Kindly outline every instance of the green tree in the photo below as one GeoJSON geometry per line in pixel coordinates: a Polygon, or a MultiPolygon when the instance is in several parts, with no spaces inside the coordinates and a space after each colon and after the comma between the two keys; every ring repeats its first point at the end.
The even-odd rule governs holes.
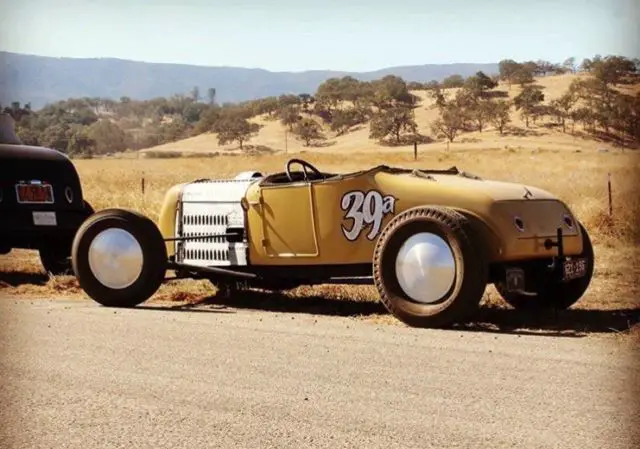
{"type": "Polygon", "coordinates": [[[249,121],[238,116],[232,116],[221,119],[216,126],[216,130],[218,133],[218,144],[223,145],[233,142],[238,142],[241,150],[243,148],[243,143],[249,140],[249,139],[257,134],[261,127],[259,124],[249,122],[249,121]]]}
{"type": "Polygon", "coordinates": [[[562,67],[571,72],[571,73],[575,73],[576,71],[576,58],[574,57],[569,57],[563,62],[562,67]]]}
{"type": "Polygon", "coordinates": [[[293,131],[293,127],[298,121],[302,119],[299,108],[293,105],[290,105],[280,109],[279,113],[280,121],[284,126],[288,127],[289,131],[293,131]]]}
{"type": "Polygon", "coordinates": [[[434,121],[431,125],[432,132],[438,136],[443,135],[451,142],[453,142],[458,133],[464,129],[466,125],[466,115],[464,109],[458,104],[454,102],[447,104],[440,108],[440,117],[434,121]]]}
{"type": "Polygon", "coordinates": [[[533,70],[529,67],[523,65],[512,75],[512,80],[514,84],[518,84],[523,87],[534,82],[533,70]]]}
{"type": "Polygon", "coordinates": [[[469,77],[465,80],[464,87],[472,92],[475,96],[483,96],[485,92],[494,88],[497,87],[497,83],[481,71],[479,71],[474,75],[469,77]]]}
{"type": "Polygon", "coordinates": [[[577,99],[576,95],[570,90],[557,99],[553,100],[550,104],[550,111],[555,117],[557,121],[562,127],[562,131],[566,133],[566,120],[570,118],[572,113],[572,109],[576,103],[577,99]]]}
{"type": "Polygon", "coordinates": [[[107,119],[101,119],[90,126],[87,131],[88,137],[95,142],[95,152],[98,154],[106,154],[124,151],[129,146],[129,137],[119,126],[107,119]]]}
{"type": "Polygon", "coordinates": [[[455,74],[445,78],[442,82],[442,87],[446,89],[448,88],[452,88],[461,87],[464,85],[464,79],[461,75],[457,74],[455,74]]]}
{"type": "Polygon", "coordinates": [[[71,155],[91,155],[96,144],[96,143],[89,135],[87,126],[75,126],[71,131],[71,133],[68,145],[68,153],[71,155]]]}
{"type": "Polygon", "coordinates": [[[326,139],[321,126],[314,120],[310,118],[303,118],[296,123],[293,129],[293,134],[305,142],[305,146],[309,147],[312,142],[322,141],[326,139]]]}
{"type": "Polygon", "coordinates": [[[216,93],[216,89],[214,88],[209,88],[207,92],[208,99],[210,107],[215,105],[216,93]]]}
{"type": "Polygon", "coordinates": [[[500,79],[506,81],[510,88],[514,78],[517,71],[521,68],[521,64],[520,64],[515,61],[511,59],[504,59],[499,62],[499,73],[500,79]]]}
{"type": "Polygon", "coordinates": [[[536,109],[544,100],[544,95],[542,91],[542,87],[535,85],[526,85],[523,89],[514,99],[516,110],[520,110],[523,118],[525,119],[526,126],[529,127],[529,118],[535,113],[536,109]]]}
{"type": "Polygon", "coordinates": [[[369,137],[381,141],[387,136],[392,135],[395,139],[395,143],[400,143],[402,133],[415,133],[417,129],[413,108],[403,106],[397,106],[386,110],[382,110],[374,114],[370,122],[370,132],[369,137]]]}
{"type": "Polygon", "coordinates": [[[591,71],[594,77],[604,85],[606,86],[619,84],[626,76],[635,73],[636,68],[632,60],[619,56],[608,56],[593,63],[591,67],[591,71]]]}
{"type": "Polygon", "coordinates": [[[339,78],[333,77],[335,78],[330,78],[321,83],[317,89],[315,96],[318,102],[323,104],[327,111],[331,112],[332,110],[337,108],[342,96],[342,84],[339,78]]]}
{"type": "Polygon", "coordinates": [[[500,135],[503,135],[504,130],[507,124],[511,122],[510,107],[510,103],[505,100],[501,100],[497,101],[490,102],[492,110],[490,114],[490,119],[495,128],[499,131],[500,135]]]}
{"type": "Polygon", "coordinates": [[[191,96],[192,100],[196,103],[199,101],[200,97],[200,91],[198,86],[194,86],[191,91],[191,96]]]}

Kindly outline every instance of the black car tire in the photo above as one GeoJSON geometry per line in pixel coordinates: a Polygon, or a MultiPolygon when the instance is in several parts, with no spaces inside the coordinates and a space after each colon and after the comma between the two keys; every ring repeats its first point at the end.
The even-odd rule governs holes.
{"type": "Polygon", "coordinates": [[[465,216],[453,210],[442,207],[416,207],[403,212],[390,221],[381,234],[375,246],[373,260],[373,279],[383,304],[399,320],[412,327],[442,327],[465,320],[477,309],[486,288],[488,275],[488,266],[483,248],[473,237],[473,233],[468,220],[465,216]],[[395,267],[397,256],[404,242],[418,233],[427,233],[437,236],[445,242],[455,263],[455,274],[449,289],[442,297],[432,303],[418,302],[410,297],[400,285],[395,267]]]}
{"type": "Polygon", "coordinates": [[[594,270],[594,253],[593,246],[587,231],[583,225],[579,223],[582,236],[583,250],[579,257],[585,257],[587,260],[587,271],[584,277],[565,282],[560,280],[550,279],[543,283],[535,285],[530,288],[535,296],[524,295],[516,292],[510,292],[506,290],[506,286],[502,282],[495,283],[495,288],[504,300],[515,309],[526,310],[540,310],[549,309],[561,310],[570,308],[573,305],[583,296],[591,282],[594,270]]]}
{"type": "Polygon", "coordinates": [[[73,271],[70,258],[71,254],[71,242],[66,239],[64,240],[38,249],[39,255],[42,265],[46,272],[55,275],[72,275],[73,271]]]}
{"type": "MultiPolygon", "coordinates": [[[[64,237],[50,245],[44,246],[38,249],[40,259],[45,271],[53,275],[73,275],[73,270],[71,260],[72,237],[64,238],[64,237]]],[[[86,217],[90,216],[95,212],[90,203],[85,200],[83,201],[86,217]]]]}
{"type": "Polygon", "coordinates": [[[106,209],[94,214],[84,222],[77,232],[73,242],[72,251],[72,261],[73,269],[81,287],[91,298],[100,304],[110,307],[133,307],[145,301],[155,293],[164,279],[167,267],[167,256],[165,243],[159,230],[152,220],[136,212],[120,209],[106,209]],[[110,287],[101,282],[93,271],[89,259],[89,250],[94,239],[103,231],[116,229],[122,230],[138,244],[141,251],[142,260],[139,274],[130,284],[121,288],[110,287]]]}

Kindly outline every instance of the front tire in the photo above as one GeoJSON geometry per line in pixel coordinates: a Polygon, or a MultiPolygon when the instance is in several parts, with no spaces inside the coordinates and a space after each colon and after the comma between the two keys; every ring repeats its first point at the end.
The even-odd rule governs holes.
{"type": "Polygon", "coordinates": [[[482,245],[475,240],[468,219],[456,211],[442,207],[417,207],[405,211],[390,221],[383,231],[375,246],[373,261],[373,278],[382,302],[392,315],[411,327],[443,327],[467,318],[477,309],[487,284],[488,268],[482,245]]]}
{"type": "Polygon", "coordinates": [[[507,291],[506,286],[502,283],[496,283],[495,288],[504,300],[515,309],[528,310],[562,310],[570,308],[573,305],[583,296],[591,282],[594,270],[594,253],[593,246],[587,231],[581,223],[579,223],[582,236],[583,250],[579,257],[585,257],[587,260],[587,271],[584,277],[565,282],[558,280],[547,280],[531,287],[535,296],[529,296],[507,291]]]}
{"type": "Polygon", "coordinates": [[[165,276],[167,256],[163,238],[159,230],[152,220],[136,212],[118,209],[108,209],[99,212],[88,218],[77,231],[72,248],[72,266],[81,287],[91,298],[100,304],[110,307],[133,307],[145,301],[157,291],[165,276]]]}

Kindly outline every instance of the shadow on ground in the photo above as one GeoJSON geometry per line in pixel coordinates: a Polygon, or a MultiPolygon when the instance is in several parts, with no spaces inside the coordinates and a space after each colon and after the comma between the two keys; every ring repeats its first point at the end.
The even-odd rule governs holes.
{"type": "MultiPolygon", "coordinates": [[[[632,308],[611,310],[591,309],[572,309],[561,311],[530,312],[492,306],[482,306],[471,321],[450,326],[454,330],[577,337],[585,336],[591,333],[608,333],[623,332],[640,323],[640,308],[632,308]]],[[[208,311],[217,312],[225,308],[258,310],[262,311],[348,317],[368,317],[386,315],[395,320],[380,302],[354,300],[346,298],[334,299],[321,296],[303,296],[295,297],[284,294],[255,291],[249,291],[226,296],[210,296],[191,304],[160,307],[164,310],[187,311],[208,311]]]]}
{"type": "Polygon", "coordinates": [[[11,271],[9,272],[0,272],[0,287],[15,287],[27,284],[43,286],[50,280],[49,276],[45,273],[20,272],[18,271],[11,271]]]}
{"type": "MultiPolygon", "coordinates": [[[[640,308],[598,309],[572,309],[561,311],[548,311],[538,312],[522,311],[490,305],[485,305],[479,309],[471,321],[454,325],[449,328],[456,330],[558,336],[579,337],[594,333],[607,333],[626,332],[632,327],[640,325],[640,308]]],[[[395,320],[380,302],[344,298],[333,298],[320,295],[306,295],[296,296],[288,294],[250,290],[227,295],[218,295],[208,296],[192,303],[169,305],[165,302],[157,305],[146,304],[137,307],[142,309],[171,311],[233,313],[233,309],[247,309],[274,312],[369,318],[376,316],[386,316],[391,320],[395,320]]],[[[45,273],[0,272],[0,296],[3,288],[30,285],[44,286],[51,280],[45,273]]]]}

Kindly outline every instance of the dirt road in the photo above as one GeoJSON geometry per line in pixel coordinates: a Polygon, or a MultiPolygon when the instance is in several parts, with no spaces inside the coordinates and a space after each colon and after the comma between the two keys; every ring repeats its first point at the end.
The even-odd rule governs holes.
{"type": "Polygon", "coordinates": [[[631,448],[631,431],[640,427],[636,400],[640,395],[639,351],[610,337],[591,336],[580,338],[446,330],[420,330],[346,318],[204,307],[176,312],[168,304],[117,312],[84,300],[5,300],[0,300],[1,367],[0,446],[4,448],[216,448],[235,447],[258,448],[393,448],[502,447],[541,448],[631,448]]]}

